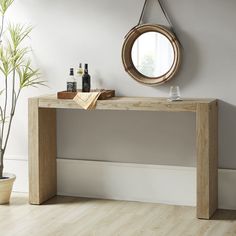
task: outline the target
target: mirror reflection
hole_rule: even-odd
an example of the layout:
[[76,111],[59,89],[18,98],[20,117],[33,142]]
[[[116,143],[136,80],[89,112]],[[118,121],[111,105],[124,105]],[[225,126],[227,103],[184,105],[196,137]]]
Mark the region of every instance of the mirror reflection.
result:
[[132,48],[132,61],[137,70],[142,74],[148,77],[158,77],[162,76],[170,70],[173,64],[174,60],[174,51],[171,43],[167,37],[160,33],[156,32],[148,32],[144,33],[137,38]]

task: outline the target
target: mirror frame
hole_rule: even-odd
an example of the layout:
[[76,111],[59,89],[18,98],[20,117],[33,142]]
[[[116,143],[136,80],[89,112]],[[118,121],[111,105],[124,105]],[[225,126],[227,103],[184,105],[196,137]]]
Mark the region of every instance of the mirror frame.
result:
[[[166,28],[157,24],[142,24],[144,25],[139,25],[135,27],[126,35],[124,43],[122,49],[122,61],[126,72],[134,79],[139,82],[143,84],[150,85],[156,85],[164,83],[171,79],[176,73],[178,70],[180,65],[181,59],[181,54],[180,45],[178,40],[174,34]],[[155,32],[160,33],[166,37],[170,42],[173,48],[174,54],[174,61],[169,71],[168,71],[164,74],[158,77],[148,77],[140,73],[136,68],[133,63],[131,54],[132,52],[132,48],[137,38],[141,35],[148,32]]]

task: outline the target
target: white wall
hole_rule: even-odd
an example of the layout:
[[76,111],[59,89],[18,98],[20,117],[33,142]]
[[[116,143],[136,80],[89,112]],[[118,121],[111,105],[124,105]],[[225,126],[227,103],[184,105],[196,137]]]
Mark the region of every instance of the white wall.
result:
[[[144,0],[121,0],[117,1],[107,0],[69,0],[55,0],[45,1],[17,0],[7,18],[20,22],[29,23],[35,26],[32,36],[32,43],[35,64],[41,69],[43,76],[48,82],[51,89],[32,90],[25,92],[21,99],[17,112],[8,150],[8,155],[16,155],[27,156],[27,97],[45,93],[52,93],[64,89],[69,67],[74,66],[80,62],[89,62],[94,87],[99,86],[116,89],[118,95],[137,96],[167,96],[169,88],[172,84],[180,85],[183,97],[212,97],[220,99],[220,152],[219,165],[223,168],[236,168],[236,124],[236,93],[235,66],[236,51],[235,42],[236,36],[235,25],[236,17],[235,13],[236,7],[236,0],[205,0],[166,0],[165,5],[173,21],[177,33],[184,48],[183,62],[180,72],[173,80],[166,84],[158,87],[149,87],[138,84],[125,73],[121,61],[121,48],[125,34],[137,23],[142,6]],[[110,112],[58,111],[58,156],[64,158],[77,158],[141,163],[195,166],[195,141],[194,136],[195,120],[193,114],[177,114],[134,112]],[[148,8],[149,13],[145,18],[152,22],[166,23],[156,5],[156,1],[152,0]]]

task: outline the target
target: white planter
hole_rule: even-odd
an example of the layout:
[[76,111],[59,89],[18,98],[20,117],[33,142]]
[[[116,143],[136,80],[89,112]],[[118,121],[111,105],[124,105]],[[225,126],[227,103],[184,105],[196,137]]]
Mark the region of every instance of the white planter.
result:
[[9,203],[10,198],[14,181],[15,181],[16,177],[14,174],[6,173],[4,173],[3,176],[7,178],[5,179],[0,179],[0,204],[5,204]]

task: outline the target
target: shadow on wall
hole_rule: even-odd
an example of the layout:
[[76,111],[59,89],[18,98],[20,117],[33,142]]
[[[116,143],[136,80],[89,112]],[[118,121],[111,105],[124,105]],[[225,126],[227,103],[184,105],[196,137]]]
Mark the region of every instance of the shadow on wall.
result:
[[57,121],[58,131],[57,137],[58,157],[63,158],[93,160],[98,160],[116,162],[150,164],[191,166],[195,166],[196,161],[195,140],[195,115],[191,113],[185,113],[181,114],[177,113],[129,111],[100,111],[96,110],[91,112],[73,110],[65,111],[61,110],[57,111],[58,117]]
[[182,61],[180,65],[180,68],[175,77],[160,87],[157,87],[158,90],[162,90],[166,91],[166,89],[173,85],[178,85],[183,89],[191,85],[197,76],[200,66],[201,68],[201,63],[199,55],[199,50],[192,37],[188,34],[184,32],[182,32],[178,34],[182,36],[178,38],[183,46],[184,45],[181,50],[183,51],[181,53]]
[[236,165],[236,106],[230,104],[223,101],[219,101],[219,109],[220,107],[219,114],[219,166],[222,168],[229,168],[230,166],[235,169]]

